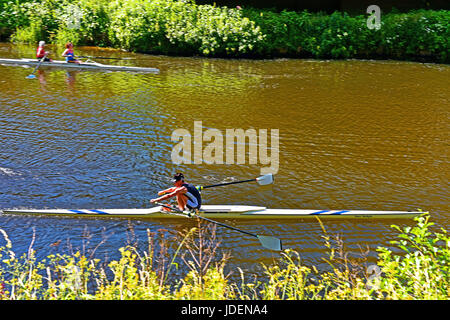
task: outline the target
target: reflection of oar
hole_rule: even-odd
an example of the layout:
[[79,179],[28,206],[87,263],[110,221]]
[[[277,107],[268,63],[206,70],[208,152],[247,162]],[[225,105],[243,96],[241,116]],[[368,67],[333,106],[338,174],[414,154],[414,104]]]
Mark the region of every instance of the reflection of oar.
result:
[[34,74],[41,64],[45,59],[48,54],[47,52],[42,59],[40,61],[31,74],[26,77],[28,79],[34,79],[37,77]]
[[187,217],[194,216],[209,222],[243,233],[257,238],[260,242],[262,246],[268,249],[276,251],[281,251],[282,247],[282,243],[281,243],[280,239],[270,236],[263,236],[254,234],[234,227],[226,224],[224,224],[196,214],[192,215],[172,206],[156,202],[156,204],[164,207],[183,215]]
[[249,179],[248,180],[229,182],[206,186],[197,186],[197,189],[201,190],[214,187],[230,185],[235,184],[250,182],[256,181],[259,185],[265,185],[272,184],[274,180],[272,174],[267,174],[257,178]]

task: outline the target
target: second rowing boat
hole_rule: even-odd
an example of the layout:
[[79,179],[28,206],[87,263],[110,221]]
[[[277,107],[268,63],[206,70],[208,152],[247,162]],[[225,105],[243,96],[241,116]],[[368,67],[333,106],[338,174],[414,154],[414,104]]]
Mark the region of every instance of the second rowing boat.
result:
[[[159,69],[155,68],[141,67],[137,67],[114,65],[107,65],[99,63],[93,62],[69,63],[62,61],[54,61],[50,62],[42,62],[40,66],[47,67],[52,67],[72,69],[100,70],[111,71],[129,71],[134,72],[155,73],[159,73]],[[0,58],[0,64],[5,65],[19,65],[35,66],[39,64],[39,60],[33,59],[10,59]]]

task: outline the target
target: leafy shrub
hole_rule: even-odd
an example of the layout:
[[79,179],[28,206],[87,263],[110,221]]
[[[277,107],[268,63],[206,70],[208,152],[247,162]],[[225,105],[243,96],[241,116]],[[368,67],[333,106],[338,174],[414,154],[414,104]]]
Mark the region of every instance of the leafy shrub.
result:
[[207,5],[198,5],[189,1],[181,1],[159,0],[154,1],[134,0],[130,1],[116,0],[110,4],[111,27],[109,35],[113,43],[129,50],[182,54],[221,55],[241,55],[250,52],[258,40],[262,39],[262,35],[254,23],[247,18],[243,17],[239,10]]
[[16,32],[12,35],[11,40],[14,42],[22,43],[35,42],[39,41],[39,39],[41,39],[45,38],[44,33],[43,27],[41,23],[37,21],[32,21],[28,26],[21,28],[17,28]]
[[443,233],[433,232],[429,229],[434,223],[429,221],[430,216],[429,215],[416,218],[417,225],[413,227],[406,227],[402,230],[397,226],[393,226],[399,233],[399,239],[392,242],[395,246],[403,251],[403,255],[395,254],[391,249],[380,247],[378,250],[380,254],[379,265],[383,274],[378,280],[378,288],[381,297],[391,299],[448,299],[450,295],[450,239],[445,229],[441,229]]
[[89,45],[106,46],[110,44],[108,37],[108,29],[110,20],[107,9],[108,5],[105,1],[85,0],[80,0],[75,3],[66,1],[63,7],[58,9],[57,14],[58,28],[53,36],[57,43],[62,44],[68,41],[78,44]]
[[346,13],[336,12],[331,14],[283,11],[279,13],[268,10],[258,10],[250,8],[244,10],[244,15],[261,27],[262,32],[265,36],[264,41],[259,41],[255,48],[256,53],[265,56],[281,56],[285,55],[302,57],[331,58],[339,59],[357,57],[411,59],[426,57],[442,62],[449,62],[450,16],[450,11],[417,10],[406,13],[389,13],[381,17],[381,30],[372,30],[366,27],[367,15],[350,16]]
[[412,58],[416,56],[435,56],[441,62],[449,61],[450,21],[450,11],[435,11],[419,10],[404,14],[386,15],[383,24],[382,31],[383,37],[381,44],[386,55],[399,58],[403,57]]
[[41,0],[43,1],[23,2],[8,2],[6,5],[6,12],[16,16],[13,18],[10,17],[10,21],[14,21],[15,25],[15,31],[12,35],[11,40],[14,41],[28,43],[34,43],[40,40],[47,40],[51,38],[52,34],[58,27],[58,12],[63,5],[63,1]]

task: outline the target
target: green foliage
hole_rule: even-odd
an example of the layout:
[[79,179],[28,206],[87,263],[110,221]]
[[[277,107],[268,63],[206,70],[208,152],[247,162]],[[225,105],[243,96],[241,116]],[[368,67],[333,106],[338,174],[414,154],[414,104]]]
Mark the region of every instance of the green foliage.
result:
[[73,45],[80,45],[81,43],[81,37],[80,33],[76,30],[62,28],[57,30],[55,34],[52,38],[53,42],[60,45],[63,45],[69,42],[73,43]]
[[[39,1],[35,0],[30,2],[21,1],[14,2],[10,1],[3,4],[4,7],[0,15],[0,30],[3,34],[12,33],[11,40],[14,41],[28,43],[34,43],[40,40],[44,40],[61,44],[71,40],[75,44],[84,44],[107,45],[109,44],[107,33],[109,18],[106,11],[105,6],[107,2],[103,1],[83,0],[77,1],[76,5],[67,0],[45,0]],[[15,33],[10,31],[15,29]]]
[[16,32],[11,36],[11,41],[14,42],[22,43],[35,42],[39,41],[39,39],[41,39],[45,38],[43,27],[41,22],[37,21],[32,21],[28,26],[20,28],[17,28]]
[[439,11],[423,10],[412,11],[408,13],[391,13],[381,16],[381,30],[372,30],[367,27],[367,15],[350,16],[346,13],[336,12],[330,15],[321,13],[295,12],[284,11],[279,13],[268,10],[257,10],[251,8],[244,10],[244,15],[261,27],[262,33],[267,36],[264,41],[259,41],[255,51],[264,56],[287,55],[291,56],[340,59],[345,58],[375,58],[420,59],[426,58],[437,61],[444,62],[449,62],[450,16],[450,12],[443,10]]
[[105,271],[101,270],[99,279],[97,281],[98,286],[95,295],[94,299],[120,300],[153,299],[161,299],[170,294],[166,285],[160,283],[156,272],[149,267],[149,256],[143,257],[139,256],[135,248],[129,246],[120,249],[121,255],[120,260],[111,262],[108,266],[113,275],[113,280],[108,280]]
[[197,48],[198,52],[204,55],[235,56],[243,55],[251,51],[258,41],[264,38],[256,24],[247,18],[242,16],[241,11],[225,7],[219,8],[209,5],[202,6],[192,6],[187,14],[182,14],[178,16],[190,17],[189,20],[172,19],[169,24],[168,35],[171,42],[175,43],[184,43],[188,44],[192,47]]
[[44,0],[14,1],[0,0],[0,39],[10,36],[13,41],[34,43],[40,40],[59,43],[71,41],[75,44],[84,45],[112,46],[134,51],[162,54],[195,55],[226,57],[263,57],[286,56],[342,59],[351,58],[387,58],[449,62],[450,11],[417,10],[406,13],[392,12],[381,16],[381,30],[372,30],[367,27],[367,15],[351,16],[346,13],[336,12],[332,14],[285,11],[280,12],[248,8],[244,9],[199,5],[191,0],[81,0],[76,2],[65,0]]
[[207,5],[198,5],[190,1],[181,1],[159,0],[152,1],[138,0],[127,1],[121,0],[114,0],[109,7],[111,20],[110,35],[113,44],[129,50],[174,54],[227,55],[231,56],[245,54],[251,51],[262,35],[255,23],[244,17],[239,10]]
[[390,56],[411,58],[417,56],[435,56],[440,61],[449,61],[450,21],[450,12],[445,10],[437,11],[432,11],[420,10],[404,14],[386,15],[384,20],[382,29],[383,37],[381,45],[385,54]]
[[448,299],[450,294],[450,238],[447,234],[447,230],[441,229],[443,233],[437,233],[431,232],[430,227],[434,224],[429,221],[430,216],[423,216],[417,219],[417,225],[413,227],[407,227],[402,230],[397,226],[392,226],[400,232],[399,239],[391,243],[403,251],[403,255],[394,254],[390,249],[384,248],[379,248],[380,257],[379,264],[384,275],[378,281],[379,290],[384,298],[397,299]]
[[25,9],[27,6],[26,1],[22,1],[22,3],[18,1],[4,0],[0,0],[0,39],[9,36],[14,32],[17,27],[28,25],[31,23],[26,13]]

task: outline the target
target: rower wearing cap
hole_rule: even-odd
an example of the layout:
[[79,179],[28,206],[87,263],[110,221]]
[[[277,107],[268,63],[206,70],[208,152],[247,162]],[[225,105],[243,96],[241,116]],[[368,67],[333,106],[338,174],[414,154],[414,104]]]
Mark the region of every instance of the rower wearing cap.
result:
[[179,209],[184,211],[186,208],[190,210],[199,210],[201,206],[201,196],[199,190],[195,186],[184,181],[184,175],[181,173],[177,173],[173,178],[172,182],[175,186],[159,192],[158,193],[159,198],[150,200],[151,203],[158,202],[171,198],[176,196]]
[[45,43],[44,41],[40,41],[36,52],[36,56],[38,60],[42,60],[40,59],[44,58],[44,61],[49,61],[51,62],[52,60],[46,56],[50,53],[46,51],[45,50]]

